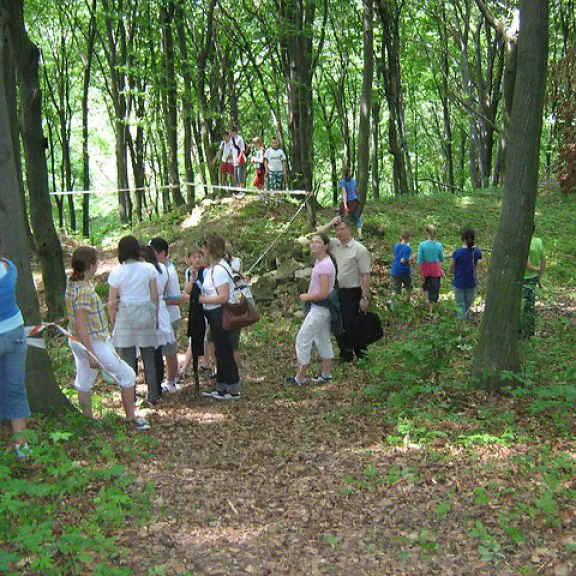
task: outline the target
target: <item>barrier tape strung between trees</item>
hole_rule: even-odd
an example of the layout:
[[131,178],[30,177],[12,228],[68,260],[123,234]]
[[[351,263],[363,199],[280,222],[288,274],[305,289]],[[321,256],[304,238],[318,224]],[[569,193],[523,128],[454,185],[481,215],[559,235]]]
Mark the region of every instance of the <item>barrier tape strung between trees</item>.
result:
[[44,330],[52,327],[56,329],[62,334],[82,348],[90,357],[96,361],[105,380],[112,383],[120,384],[114,376],[105,370],[103,366],[96,356],[86,348],[86,346],[76,337],[72,333],[61,326],[60,323],[67,319],[63,319],[56,322],[46,322],[32,326],[25,326],[25,332],[28,346],[41,349],[47,349],[46,341],[42,338],[39,337]]
[[104,195],[125,192],[133,192],[149,190],[166,190],[191,186],[198,188],[213,190],[220,190],[245,193],[250,194],[265,194],[284,195],[307,196],[312,194],[312,192],[301,190],[273,190],[254,188],[216,185],[209,185],[186,182],[178,185],[149,186],[132,188],[116,189],[103,191],[91,190],[74,190],[49,192],[50,196],[90,195]]

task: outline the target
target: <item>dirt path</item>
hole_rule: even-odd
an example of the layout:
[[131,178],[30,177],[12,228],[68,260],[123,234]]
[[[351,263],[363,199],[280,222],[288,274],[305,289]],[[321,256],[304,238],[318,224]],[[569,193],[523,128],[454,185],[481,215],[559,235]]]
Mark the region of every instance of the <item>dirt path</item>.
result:
[[[282,385],[283,376],[291,372],[294,361],[290,335],[278,335],[285,345],[274,344],[278,354],[257,365],[248,359],[242,370],[246,376],[242,402],[223,403],[192,398],[192,385],[167,399],[152,417],[154,428],[151,434],[161,441],[152,458],[140,461],[135,470],[141,482],[155,482],[151,522],[127,535],[125,543],[134,573],[143,574],[143,566],[163,566],[166,574],[227,575],[428,575],[573,574],[576,564],[568,558],[566,547],[573,540],[574,515],[562,530],[524,516],[513,521],[527,538],[519,545],[499,548],[499,542],[472,536],[478,520],[491,534],[499,529],[499,511],[503,505],[507,487],[516,485],[511,462],[526,453],[526,446],[513,449],[493,445],[474,452],[452,448],[443,441],[426,449],[415,446],[394,448],[384,442],[392,430],[382,414],[359,402],[357,392],[368,375],[356,365],[337,370],[339,382],[328,386],[292,389]],[[503,502],[477,503],[477,487],[489,488]]]

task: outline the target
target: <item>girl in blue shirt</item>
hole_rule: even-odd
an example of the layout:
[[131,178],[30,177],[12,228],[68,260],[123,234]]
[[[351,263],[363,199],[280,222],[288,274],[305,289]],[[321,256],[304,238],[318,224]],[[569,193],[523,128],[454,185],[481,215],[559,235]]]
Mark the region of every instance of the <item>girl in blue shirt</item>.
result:
[[454,274],[453,284],[455,292],[455,298],[457,306],[457,319],[471,319],[471,307],[476,296],[477,279],[476,270],[477,264],[481,260],[482,256],[480,249],[475,246],[475,231],[470,228],[464,228],[461,235],[462,247],[454,251],[450,267],[450,273]]
[[360,240],[362,237],[362,223],[360,218],[361,206],[356,191],[357,186],[355,180],[351,175],[349,167],[344,167],[343,172],[343,177],[339,183],[342,195],[342,201],[339,207],[339,212],[342,217],[351,216],[354,220],[357,231],[357,236]]

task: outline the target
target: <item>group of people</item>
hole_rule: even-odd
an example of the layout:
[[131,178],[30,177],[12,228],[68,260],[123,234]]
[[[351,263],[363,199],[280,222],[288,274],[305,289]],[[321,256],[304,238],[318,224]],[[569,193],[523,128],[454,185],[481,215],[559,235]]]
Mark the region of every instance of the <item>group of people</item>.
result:
[[[235,302],[238,276],[241,272],[241,260],[233,257],[225,238],[212,232],[197,246],[188,251],[184,291],[180,287],[178,273],[169,258],[169,243],[158,236],[144,246],[133,236],[125,236],[119,241],[117,254],[119,263],[109,274],[108,321],[103,304],[92,283],[98,264],[96,249],[86,246],[77,248],[72,257],[72,270],[65,293],[71,348],[76,366],[75,386],[82,412],[92,418],[91,391],[100,370],[108,381],[118,384],[127,418],[137,430],[150,429],[149,421],[136,415],[135,385],[139,355],[143,362],[148,404],[157,405],[163,393],[178,391],[177,328],[181,318],[180,305],[188,304],[188,335],[197,341],[195,354],[205,354],[201,369],[211,372],[210,359],[214,357],[213,389],[202,393],[205,398],[224,401],[241,399],[240,359],[239,354],[240,331],[225,329],[222,305]],[[354,340],[352,328],[357,317],[368,310],[370,302],[371,255],[363,243],[354,239],[352,223],[338,215],[310,237],[310,249],[315,261],[308,290],[299,296],[307,314],[296,338],[297,370],[286,380],[297,385],[306,385],[313,345],[318,349],[322,369],[311,381],[323,383],[331,380],[334,355],[330,333],[335,333],[341,360],[347,362],[364,356],[366,349]],[[16,303],[17,269],[10,260],[0,257],[0,419],[11,419],[16,456],[26,458],[30,452],[23,435],[26,419],[30,414],[25,388],[25,363],[27,346],[22,315]],[[412,253],[410,232],[404,231],[393,249],[394,257],[391,270],[393,292],[399,296],[403,289],[409,302],[412,294],[412,263],[418,264],[431,311],[438,300],[443,273],[444,248],[437,238],[437,228],[429,224],[425,230],[427,239],[419,244],[416,259]],[[449,269],[452,274],[458,318],[469,319],[478,281],[476,271],[483,254],[475,244],[475,231],[466,227],[461,234],[462,245],[453,252]],[[540,284],[547,264],[542,240],[532,236],[524,280],[524,311],[521,335],[532,336],[535,328],[535,287]],[[190,347],[181,370],[185,371],[192,355]],[[334,228],[335,239],[326,235]]]
[[[258,137],[252,138],[252,149],[239,133],[236,126],[232,126],[230,130],[222,132],[222,139],[212,164],[219,162],[220,167],[221,185],[243,188],[246,184],[248,160],[254,167],[253,186],[261,191],[261,197],[267,202],[269,198],[268,192],[281,191],[287,186],[287,157],[284,151],[280,148],[278,139],[273,137],[268,148],[264,146],[262,139]],[[274,203],[278,204],[278,196],[274,194]]]

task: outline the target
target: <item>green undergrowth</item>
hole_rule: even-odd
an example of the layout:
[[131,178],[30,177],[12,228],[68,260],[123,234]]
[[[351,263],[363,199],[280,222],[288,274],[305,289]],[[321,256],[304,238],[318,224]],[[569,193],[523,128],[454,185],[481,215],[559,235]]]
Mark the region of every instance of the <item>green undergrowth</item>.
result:
[[0,482],[2,494],[0,501],[0,573],[10,574],[75,575],[127,576],[133,574],[124,561],[127,553],[118,540],[127,527],[135,528],[148,520],[152,484],[139,482],[129,471],[130,462],[150,452],[150,438],[127,430],[126,424],[117,425],[113,417],[94,424],[74,411],[57,418],[35,418],[35,428],[27,431],[27,440],[34,453],[27,461],[17,461],[12,452],[0,451]]

